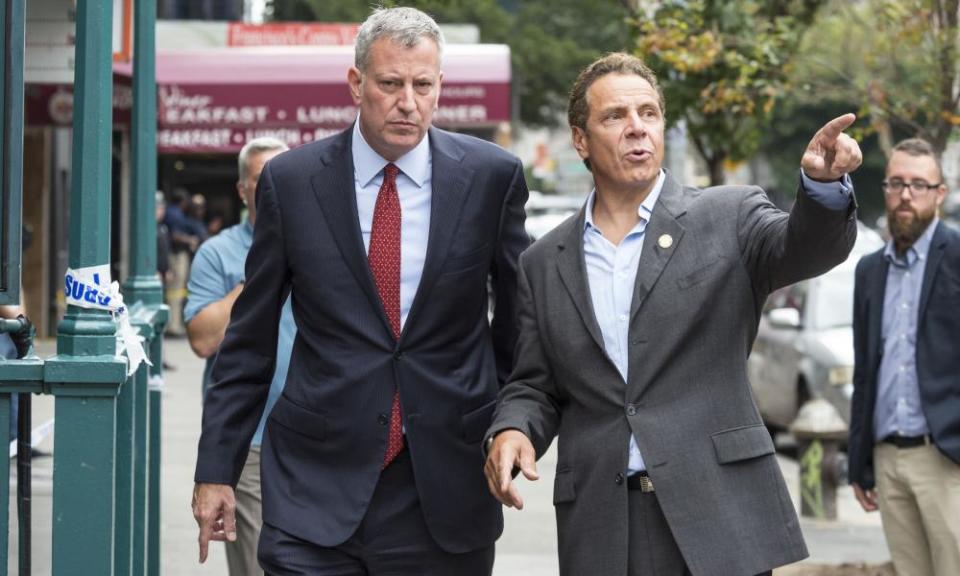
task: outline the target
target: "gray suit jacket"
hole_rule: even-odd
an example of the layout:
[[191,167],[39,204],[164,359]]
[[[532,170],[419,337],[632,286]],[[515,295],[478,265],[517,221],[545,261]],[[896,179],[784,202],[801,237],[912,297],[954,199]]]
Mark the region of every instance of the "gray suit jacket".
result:
[[[822,273],[845,259],[856,237],[854,201],[848,211],[830,211],[800,192],[790,215],[777,209],[757,187],[682,188],[669,174],[647,229],[633,297],[629,337],[629,381],[625,383],[604,351],[602,336],[592,309],[583,251],[584,210],[551,231],[521,256],[518,305],[520,326],[515,369],[502,393],[489,435],[511,427],[525,432],[541,456],[556,435],[559,449],[554,495],[558,526],[561,575],[625,575],[627,571],[628,513],[626,481],[629,434],[633,434],[642,452],[661,507],[693,576],[748,576],[804,558],[807,553],[797,519],[774,454],[774,446],[753,402],[745,368],[765,297],[776,288]],[[663,248],[657,240],[668,233],[673,244]]]

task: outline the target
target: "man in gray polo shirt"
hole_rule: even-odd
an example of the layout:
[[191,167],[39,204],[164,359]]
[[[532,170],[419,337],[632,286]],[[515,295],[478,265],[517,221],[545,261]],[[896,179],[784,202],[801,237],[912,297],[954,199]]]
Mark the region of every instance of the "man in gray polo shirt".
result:
[[[204,396],[210,383],[210,373],[216,353],[224,336],[232,307],[243,288],[245,261],[253,239],[253,228],[256,219],[255,196],[260,173],[267,161],[287,149],[285,143],[273,138],[257,138],[247,143],[240,152],[238,160],[239,178],[237,185],[239,194],[247,208],[248,215],[245,221],[224,230],[201,245],[193,261],[188,287],[188,302],[184,313],[190,346],[197,355],[207,359],[203,380]],[[296,330],[289,297],[283,307],[279,334],[276,365],[266,407],[251,445],[248,457],[236,490],[237,541],[227,543],[226,550],[230,576],[263,574],[257,561],[257,543],[262,522],[260,480],[260,447],[266,417],[283,389]]]

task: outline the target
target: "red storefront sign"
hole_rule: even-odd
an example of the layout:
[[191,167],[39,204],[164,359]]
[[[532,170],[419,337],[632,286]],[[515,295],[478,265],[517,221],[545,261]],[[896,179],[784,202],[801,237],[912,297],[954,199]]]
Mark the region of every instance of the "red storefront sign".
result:
[[[294,147],[346,128],[356,118],[357,112],[345,85],[315,85],[305,84],[277,87],[254,85],[239,88],[216,85],[180,85],[160,86],[158,93],[158,144],[163,151],[232,151],[240,148],[249,138],[266,135],[277,137]],[[439,126],[485,126],[509,120],[509,86],[493,84],[459,84],[444,87],[434,121]]]
[[[248,139],[266,135],[277,137],[293,146],[310,142],[346,128],[358,114],[346,86],[346,72],[352,61],[352,50],[331,52],[270,50],[249,52],[235,49],[203,54],[177,53],[158,54],[157,63],[158,91],[158,148],[160,153],[229,153],[238,151]],[[437,126],[461,128],[490,127],[510,120],[509,52],[503,47],[478,46],[471,49],[461,48],[446,56],[444,62],[445,77],[434,122]],[[39,85],[27,87],[27,122],[32,125],[69,125],[72,120],[72,86]],[[129,82],[130,67],[118,64],[115,72],[114,123],[128,125],[132,98]]]
[[257,25],[234,22],[229,22],[227,33],[227,45],[233,47],[268,46],[307,46],[332,45],[353,46],[359,26],[358,24],[312,23],[277,23]]

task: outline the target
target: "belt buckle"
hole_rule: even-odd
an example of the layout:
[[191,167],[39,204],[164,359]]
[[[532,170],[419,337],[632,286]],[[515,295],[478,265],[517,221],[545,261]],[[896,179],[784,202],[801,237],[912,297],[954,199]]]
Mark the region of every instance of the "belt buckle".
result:
[[655,490],[651,479],[646,475],[641,475],[639,479],[640,481],[641,493],[651,493],[655,492]]

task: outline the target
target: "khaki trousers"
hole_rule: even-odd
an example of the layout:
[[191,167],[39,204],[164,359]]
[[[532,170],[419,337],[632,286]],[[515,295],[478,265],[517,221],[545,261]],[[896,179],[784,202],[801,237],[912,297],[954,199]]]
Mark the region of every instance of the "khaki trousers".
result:
[[236,491],[236,509],[237,541],[225,542],[229,576],[263,576],[264,573],[257,560],[257,549],[262,523],[260,479],[260,446],[251,446]]
[[874,448],[874,463],[879,506],[885,535],[898,576],[960,576],[960,466],[948,459],[933,444],[909,448],[900,448],[880,442]]
[[191,262],[190,254],[185,250],[170,254],[170,267],[172,274],[172,279],[166,291],[166,297],[169,308],[169,315],[166,333],[181,336],[185,333],[185,326],[183,318],[183,311],[184,301],[187,296],[187,286],[189,278]]

